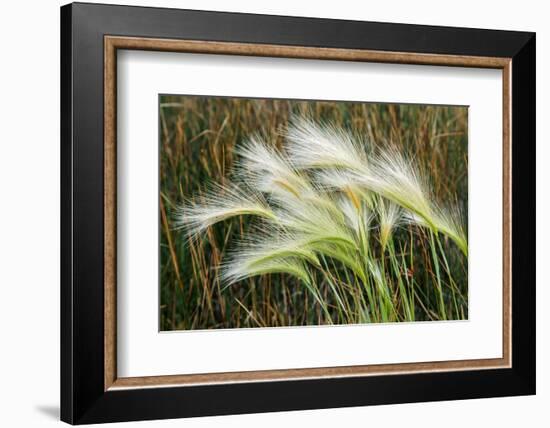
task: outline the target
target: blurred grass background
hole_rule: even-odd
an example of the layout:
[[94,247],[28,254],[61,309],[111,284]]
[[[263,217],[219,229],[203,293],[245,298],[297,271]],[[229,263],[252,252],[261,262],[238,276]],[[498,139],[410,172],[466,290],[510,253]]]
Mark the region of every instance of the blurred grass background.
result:
[[[198,194],[208,181],[225,182],[233,162],[233,149],[240,141],[259,131],[270,137],[270,141],[279,146],[282,142],[281,132],[293,114],[305,114],[315,120],[329,121],[366,137],[375,145],[398,144],[430,175],[436,198],[441,202],[458,200],[459,207],[467,214],[467,152],[467,108],[463,107],[256,99],[161,95],[160,100],[160,306],[160,330],[293,326],[325,324],[324,314],[304,288],[293,278],[283,275],[270,275],[245,280],[224,290],[216,277],[216,270],[229,246],[246,228],[246,218],[233,219],[214,226],[197,242],[189,244],[184,233],[172,229],[174,207],[188,197]],[[413,268],[402,274],[410,277],[419,301],[415,308],[415,320],[437,320],[437,298],[434,292],[434,273],[428,250],[423,243],[422,237],[412,225],[398,230],[401,239],[415,246]],[[463,297],[452,319],[467,319],[467,261],[454,246],[450,245],[449,262],[454,281]],[[446,305],[452,306],[450,293],[444,294]],[[330,301],[330,293],[325,289],[325,297]]]

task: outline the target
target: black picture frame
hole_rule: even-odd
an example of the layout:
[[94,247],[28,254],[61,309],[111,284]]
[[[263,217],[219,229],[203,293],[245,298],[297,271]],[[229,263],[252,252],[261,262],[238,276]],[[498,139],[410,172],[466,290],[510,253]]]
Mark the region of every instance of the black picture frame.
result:
[[[61,7],[61,420],[76,424],[341,407],[535,394],[535,33],[259,15],[76,3]],[[504,369],[455,371],[373,376],[136,389],[104,391],[104,173],[104,97],[104,39],[106,35],[356,49],[434,54],[501,57],[512,59],[512,232],[512,367]]]

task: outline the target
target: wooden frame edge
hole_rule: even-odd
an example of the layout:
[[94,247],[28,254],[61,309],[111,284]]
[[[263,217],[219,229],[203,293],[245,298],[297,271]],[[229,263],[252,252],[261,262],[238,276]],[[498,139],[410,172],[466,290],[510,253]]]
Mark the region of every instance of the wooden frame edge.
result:
[[[233,383],[271,381],[286,381],[302,379],[356,377],[415,373],[510,368],[512,360],[511,279],[511,188],[512,182],[511,159],[511,83],[512,75],[511,58],[409,53],[365,50],[242,43],[113,36],[106,35],[104,41],[104,243],[104,390]],[[503,73],[503,326],[503,358],[430,362],[294,369],[160,376],[117,378],[116,357],[116,53],[117,49],[145,50],[213,54],[242,55],[292,58],[451,66],[502,69]]]
[[512,173],[512,86],[512,61],[510,58],[502,69],[503,91],[503,166],[503,261],[503,358],[506,368],[512,368],[512,250]]
[[115,382],[117,370],[116,355],[116,240],[116,192],[117,188],[116,173],[116,95],[116,47],[106,39],[104,45],[104,175],[104,331],[104,389],[106,390]]
[[[157,376],[135,377],[118,378],[110,385],[109,390],[131,389],[144,387],[148,388],[178,386],[192,386],[216,384],[273,381],[287,381],[309,379],[360,377],[383,375],[395,375],[428,372],[462,371],[474,369],[496,369],[506,367],[502,359],[466,360],[435,362],[365,365],[298,369],[286,369],[236,372]],[[475,366],[470,365],[475,362]]]
[[427,65],[438,65],[485,68],[504,68],[509,62],[510,58],[417,53],[355,49],[314,47],[283,45],[187,40],[181,40],[137,37],[105,36],[105,43],[115,49],[147,50],[177,52],[250,56],[332,60],[345,61],[355,61]]

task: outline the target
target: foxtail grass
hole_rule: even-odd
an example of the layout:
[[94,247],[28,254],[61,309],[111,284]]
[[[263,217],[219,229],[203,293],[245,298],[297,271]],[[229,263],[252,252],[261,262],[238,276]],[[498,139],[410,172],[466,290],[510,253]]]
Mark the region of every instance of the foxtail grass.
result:
[[[222,283],[219,293],[236,282],[243,288],[249,278],[282,274],[295,279],[318,305],[327,323],[415,321],[416,305],[431,307],[430,294],[420,292],[414,273],[415,253],[424,252],[425,272],[431,272],[426,279],[433,283],[436,310],[429,313],[429,318],[444,320],[460,317],[457,301],[467,300],[455,283],[448,259],[460,257],[467,265],[468,245],[460,209],[452,200],[437,201],[430,176],[412,158],[395,146],[381,148],[366,137],[362,138],[335,124],[320,123],[300,116],[292,118],[281,148],[265,137],[255,134],[236,146],[234,169],[220,183],[210,183],[206,189],[183,202],[175,211],[174,227],[186,234],[192,245],[197,245],[197,237],[208,232],[215,223],[240,220],[243,238],[234,240],[231,250],[221,255],[215,276]],[[449,246],[443,246],[440,237],[450,240],[459,252],[448,255]],[[401,228],[409,231],[409,240],[404,242],[397,237]],[[448,306],[449,295],[453,303]]]

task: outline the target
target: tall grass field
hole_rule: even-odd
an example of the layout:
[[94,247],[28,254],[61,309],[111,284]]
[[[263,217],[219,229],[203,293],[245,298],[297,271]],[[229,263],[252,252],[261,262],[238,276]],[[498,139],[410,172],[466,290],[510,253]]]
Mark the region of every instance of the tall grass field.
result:
[[160,207],[160,330],[218,329],[428,321],[463,320],[468,319],[468,112],[467,107],[193,96],[165,95],[159,96]]

